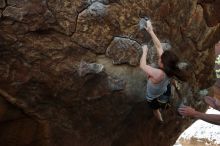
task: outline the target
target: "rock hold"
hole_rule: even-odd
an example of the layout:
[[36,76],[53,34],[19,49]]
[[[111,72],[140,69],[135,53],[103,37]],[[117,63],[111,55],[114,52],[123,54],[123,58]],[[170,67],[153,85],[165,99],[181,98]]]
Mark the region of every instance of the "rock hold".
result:
[[161,44],[163,49],[165,50],[169,50],[173,47],[169,44],[171,43],[164,43],[162,42]]
[[123,80],[115,77],[109,76],[108,79],[108,85],[111,91],[115,91],[122,90],[125,88],[126,82]]
[[113,59],[113,64],[122,64],[126,63],[130,65],[135,66],[139,64],[140,54],[140,50],[141,46],[135,41],[128,38],[115,37],[114,39],[109,46],[106,51],[106,56],[107,56]]
[[91,0],[91,3],[96,2],[100,2],[104,4],[108,4],[109,2],[109,0]]
[[208,96],[209,92],[207,89],[202,89],[204,90],[200,90],[198,91],[198,95],[200,95],[200,97]]
[[80,77],[83,77],[88,74],[97,74],[103,71],[104,70],[104,66],[102,64],[92,63],[87,63],[83,61],[81,61],[79,66],[78,73]]
[[177,64],[177,65],[180,70],[183,70],[187,68],[188,66],[189,68],[189,64],[185,62],[181,62]]
[[146,26],[147,28],[147,20],[143,18],[141,18],[139,22],[139,26],[140,30],[143,30]]
[[106,12],[105,10],[107,6],[99,2],[95,2],[90,6],[89,6],[88,10],[87,10],[89,14],[93,17],[104,17],[104,16]]

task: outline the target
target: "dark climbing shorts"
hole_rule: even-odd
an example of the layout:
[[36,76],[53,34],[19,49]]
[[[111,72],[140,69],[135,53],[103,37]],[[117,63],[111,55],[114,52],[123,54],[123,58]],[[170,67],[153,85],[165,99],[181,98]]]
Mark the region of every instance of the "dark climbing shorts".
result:
[[[155,110],[160,108],[165,109],[169,108],[170,104],[169,105],[169,100],[166,102],[161,102],[157,99],[159,98],[157,98],[151,101],[147,100],[147,102],[150,108],[153,108],[151,109]],[[168,96],[167,98],[169,98]]]
[[[150,107],[151,108],[154,110],[161,108],[164,109],[168,108],[170,106],[169,101],[169,99],[171,95],[171,86],[172,85],[168,84],[167,89],[167,91],[158,97],[152,100],[147,100],[148,104]],[[150,99],[150,97],[146,98],[149,99]]]

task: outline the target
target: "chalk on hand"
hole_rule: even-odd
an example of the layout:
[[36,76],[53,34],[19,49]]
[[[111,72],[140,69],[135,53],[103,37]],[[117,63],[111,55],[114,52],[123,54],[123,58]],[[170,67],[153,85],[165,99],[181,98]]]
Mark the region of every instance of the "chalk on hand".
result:
[[151,25],[151,22],[149,18],[148,17],[144,17],[140,19],[139,24],[140,30],[144,29],[146,27]]

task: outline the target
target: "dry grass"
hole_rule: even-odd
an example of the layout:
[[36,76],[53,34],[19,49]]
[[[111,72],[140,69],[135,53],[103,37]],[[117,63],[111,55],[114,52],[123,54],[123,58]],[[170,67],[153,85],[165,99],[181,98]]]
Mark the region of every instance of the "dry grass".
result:
[[211,141],[205,138],[201,139],[200,139],[193,137],[189,140],[183,139],[182,138],[179,140],[179,144],[182,144],[182,146],[219,146],[219,144],[215,144],[215,142],[213,141]]

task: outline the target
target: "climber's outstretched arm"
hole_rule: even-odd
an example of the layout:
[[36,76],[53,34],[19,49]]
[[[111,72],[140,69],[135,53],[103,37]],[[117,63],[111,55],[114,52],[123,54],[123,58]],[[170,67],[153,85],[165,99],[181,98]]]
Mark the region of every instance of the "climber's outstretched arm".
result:
[[153,42],[157,50],[158,56],[161,56],[163,52],[162,46],[159,40],[153,30],[153,28],[151,24],[148,24],[146,28],[145,26],[146,31],[151,35]]
[[157,79],[159,76],[158,69],[154,68],[149,65],[147,65],[146,60],[148,49],[147,45],[143,45],[145,46],[142,46],[143,53],[141,58],[140,61],[140,67],[147,75],[148,76],[152,78],[153,79]]

